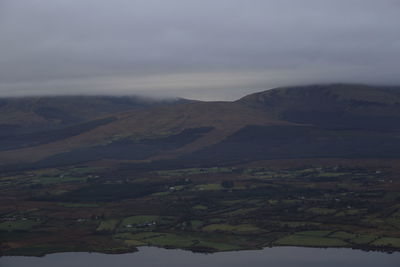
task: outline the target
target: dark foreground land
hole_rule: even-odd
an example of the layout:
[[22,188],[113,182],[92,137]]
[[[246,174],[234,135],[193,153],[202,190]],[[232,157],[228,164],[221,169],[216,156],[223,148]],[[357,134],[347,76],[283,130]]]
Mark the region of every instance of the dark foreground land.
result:
[[108,253],[135,251],[138,246],[153,246],[184,249],[201,252],[212,252],[261,248],[272,246],[346,247],[369,250],[400,251],[400,160],[311,159],[307,160],[286,160],[262,161],[232,166],[219,167],[138,171],[107,162],[93,164],[7,173],[0,176],[0,223],[1,249],[2,255],[41,255],[62,251],[96,251]]

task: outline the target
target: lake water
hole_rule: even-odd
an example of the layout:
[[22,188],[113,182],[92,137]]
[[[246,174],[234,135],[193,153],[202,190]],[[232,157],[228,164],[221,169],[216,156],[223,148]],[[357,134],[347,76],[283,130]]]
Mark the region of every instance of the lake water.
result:
[[400,267],[400,253],[395,253],[391,254],[376,252],[365,252],[357,250],[345,249],[336,249],[332,248],[326,249],[291,247],[284,247],[266,248],[262,250],[251,251],[226,252],[211,254],[202,254],[179,250],[170,250],[158,248],[146,247],[141,247],[138,252],[126,254],[110,255],[95,253],[63,253],[51,254],[44,257],[0,257],[0,267],[88,267],[92,266],[99,267],[203,267],[233,267],[237,266],[256,267],[311,267],[316,266],[331,267],[375,267],[379,266],[392,267]]

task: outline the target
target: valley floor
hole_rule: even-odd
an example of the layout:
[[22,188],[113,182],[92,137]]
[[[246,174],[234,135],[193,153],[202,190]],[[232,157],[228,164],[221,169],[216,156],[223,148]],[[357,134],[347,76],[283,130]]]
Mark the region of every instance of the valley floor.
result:
[[256,162],[241,165],[218,167],[140,171],[112,164],[105,168],[99,163],[77,166],[17,172],[2,174],[0,178],[0,231],[2,255],[41,255],[63,251],[96,251],[108,253],[121,253],[135,250],[140,246],[151,246],[185,249],[200,252],[211,252],[254,249],[271,246],[347,247],[369,250],[400,251],[400,160],[384,160],[306,159]]

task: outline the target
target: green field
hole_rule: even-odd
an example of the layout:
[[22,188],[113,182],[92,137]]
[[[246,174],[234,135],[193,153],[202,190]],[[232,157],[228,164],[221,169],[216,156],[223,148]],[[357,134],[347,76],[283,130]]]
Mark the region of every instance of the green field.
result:
[[114,231],[117,226],[118,225],[120,221],[117,219],[110,219],[108,220],[102,221],[99,226],[98,226],[96,230],[99,231]]
[[400,238],[386,237],[382,237],[384,238],[380,238],[372,243],[373,245],[378,246],[387,246],[400,248]]
[[2,222],[0,224],[0,231],[27,231],[31,230],[36,226],[40,225],[41,223],[37,221],[29,219],[24,219],[26,220],[21,220]]
[[305,246],[326,247],[345,247],[349,245],[349,244],[341,239],[332,237],[325,237],[330,233],[325,231],[310,231],[306,232],[302,232],[298,233],[288,236],[282,238],[276,241],[276,245],[293,246]]
[[[101,251],[117,252],[126,250],[131,251],[134,247],[146,245],[173,248],[179,248],[202,252],[228,251],[240,249],[256,249],[267,246],[349,247],[363,249],[395,251],[400,250],[398,233],[400,229],[399,204],[395,201],[397,196],[397,183],[383,183],[373,170],[336,167],[338,175],[333,175],[333,168],[303,166],[291,170],[260,167],[195,168],[191,169],[130,172],[124,171],[99,175],[88,172],[65,169],[38,170],[35,176],[23,174],[1,177],[7,186],[0,188],[3,202],[0,229],[5,244],[10,247],[47,250],[44,242],[55,238],[54,233],[58,235],[57,240],[68,240],[72,236],[82,236],[90,249],[97,248]],[[57,182],[33,187],[32,180],[44,178],[49,179],[56,177]],[[84,182],[77,182],[68,178],[73,176],[90,179]],[[8,199],[14,199],[18,191],[18,205]],[[19,183],[10,187],[10,179]]]

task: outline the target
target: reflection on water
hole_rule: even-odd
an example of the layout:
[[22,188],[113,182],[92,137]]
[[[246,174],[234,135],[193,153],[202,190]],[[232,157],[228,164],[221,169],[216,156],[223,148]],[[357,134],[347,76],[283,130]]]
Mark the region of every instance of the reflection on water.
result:
[[400,261],[400,253],[391,254],[375,252],[365,252],[357,250],[345,249],[329,249],[286,247],[267,248],[263,250],[255,251],[249,251],[227,252],[212,254],[201,254],[178,250],[171,250],[147,247],[143,247],[136,253],[113,255],[109,255],[94,253],[60,253],[48,255],[40,258],[34,257],[4,257],[0,258],[0,267],[23,267],[27,266],[32,267],[85,267],[89,266],[102,267],[171,267],[196,267],[205,266],[209,267],[213,266],[222,267],[246,266],[257,267],[310,267],[314,266],[333,267],[345,267],[350,266],[355,267],[359,266],[366,267],[372,266],[399,267]]

